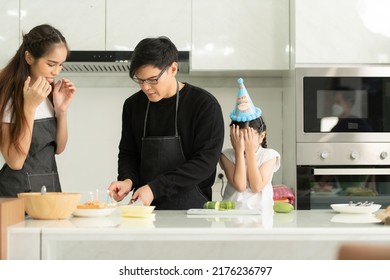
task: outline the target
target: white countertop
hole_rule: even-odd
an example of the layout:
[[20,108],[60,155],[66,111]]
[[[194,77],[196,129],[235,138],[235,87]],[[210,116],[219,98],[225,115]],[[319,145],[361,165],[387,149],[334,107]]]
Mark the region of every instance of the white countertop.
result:
[[[218,259],[222,258],[279,259],[335,259],[339,244],[343,242],[390,243],[390,227],[376,221],[373,215],[339,214],[331,210],[300,210],[289,213],[277,213],[231,217],[227,216],[204,217],[186,214],[186,211],[155,211],[156,215],[154,219],[130,218],[121,218],[119,210],[110,216],[99,218],[72,217],[65,220],[37,220],[27,219],[23,222],[10,227],[8,231],[10,239],[9,248],[9,258],[14,259],[24,258],[57,259],[130,259],[134,258],[153,259]],[[18,246],[22,239],[25,247],[27,236],[36,238],[33,251],[39,248],[40,252],[28,257],[25,249]],[[38,242],[37,234],[42,236]]]

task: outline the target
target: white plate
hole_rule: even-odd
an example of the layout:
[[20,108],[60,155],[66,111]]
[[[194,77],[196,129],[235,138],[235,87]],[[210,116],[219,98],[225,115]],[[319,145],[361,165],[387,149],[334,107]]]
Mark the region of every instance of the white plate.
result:
[[331,222],[340,223],[381,223],[382,221],[376,217],[375,216],[374,214],[353,214],[349,213],[347,214],[337,214],[332,217]]
[[381,206],[380,204],[373,204],[369,206],[353,206],[355,205],[350,206],[349,204],[331,204],[331,208],[336,211],[342,213],[347,213],[362,214],[366,214],[375,212],[379,210]]
[[83,217],[101,217],[110,215],[118,208],[114,207],[108,207],[110,208],[94,209],[76,209],[73,213],[74,216]]
[[71,219],[72,224],[73,224],[77,227],[92,227],[96,228],[105,227],[116,227],[120,225],[121,221],[120,217],[115,218],[111,217],[92,217],[88,218],[82,217],[75,217]]
[[150,213],[146,214],[140,213],[122,213],[122,217],[127,218],[147,218],[151,219],[155,218],[155,213]]
[[221,210],[209,209],[191,209],[187,210],[187,215],[194,215],[215,216],[231,216],[252,215],[259,215],[261,214],[261,210],[257,209],[249,209],[247,210],[241,209]]

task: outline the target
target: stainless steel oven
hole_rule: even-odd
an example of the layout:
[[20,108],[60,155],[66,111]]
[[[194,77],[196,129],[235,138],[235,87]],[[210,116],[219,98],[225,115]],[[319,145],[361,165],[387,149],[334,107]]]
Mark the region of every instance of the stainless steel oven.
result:
[[331,203],[343,203],[365,201],[380,203],[384,207],[390,204],[390,67],[322,67],[317,68],[300,68],[296,70],[296,79],[297,144],[296,148],[297,188],[297,209],[330,208]]

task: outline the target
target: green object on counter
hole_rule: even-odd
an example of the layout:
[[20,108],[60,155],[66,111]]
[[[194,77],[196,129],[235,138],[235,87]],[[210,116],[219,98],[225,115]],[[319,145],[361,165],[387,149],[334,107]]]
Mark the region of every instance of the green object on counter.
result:
[[235,209],[235,202],[233,201],[207,201],[203,206],[204,209],[209,209],[224,210]]
[[275,212],[280,213],[288,213],[294,210],[294,206],[292,204],[285,202],[275,202],[273,208]]

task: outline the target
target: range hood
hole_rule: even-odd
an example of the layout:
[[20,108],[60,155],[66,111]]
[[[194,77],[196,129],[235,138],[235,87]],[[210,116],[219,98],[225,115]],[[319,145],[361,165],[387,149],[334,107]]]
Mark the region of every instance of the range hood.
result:
[[[74,74],[93,74],[100,73],[123,74],[129,75],[129,65],[133,51],[84,51],[72,50],[67,60],[63,65],[62,72]],[[179,51],[179,73],[189,73],[189,51]]]

